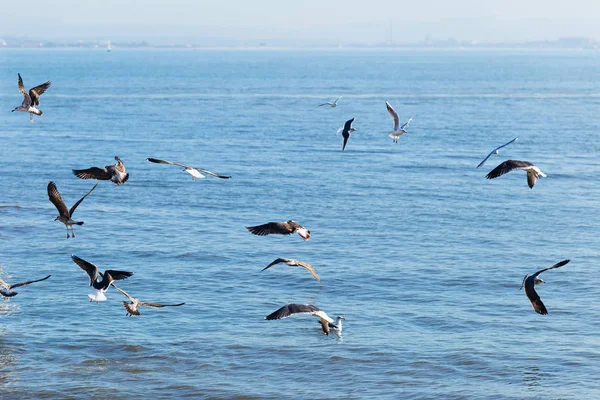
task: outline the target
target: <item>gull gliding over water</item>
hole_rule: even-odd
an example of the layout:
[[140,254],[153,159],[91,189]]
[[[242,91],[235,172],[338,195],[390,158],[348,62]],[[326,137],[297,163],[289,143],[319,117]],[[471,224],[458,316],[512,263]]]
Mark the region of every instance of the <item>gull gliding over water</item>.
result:
[[337,134],[341,134],[343,138],[343,146],[342,150],[344,151],[345,148],[348,140],[350,136],[350,134],[356,131],[356,129],[352,127],[352,123],[354,122],[355,118],[346,121],[346,122],[342,128],[338,129]]
[[306,314],[314,316],[319,318],[322,329],[325,334],[329,336],[330,328],[329,324],[334,322],[325,312],[321,310],[317,307],[313,305],[305,304],[287,304],[269,315],[265,317],[265,320],[277,320],[289,317],[295,314]]
[[310,272],[315,279],[320,283],[320,278],[314,269],[311,264],[297,260],[293,259],[285,258],[278,258],[271,263],[262,270],[263,271],[277,264],[282,263],[292,267],[301,267],[305,269]]
[[561,267],[567,264],[570,260],[567,259],[556,264],[551,267],[543,269],[537,272],[531,276],[525,275],[520,289],[524,289],[526,295],[530,301],[532,305],[534,310],[538,313],[544,315],[548,314],[547,310],[540,297],[535,290],[535,285],[545,283],[542,279],[538,278],[539,275],[545,271]]
[[119,157],[115,156],[116,164],[107,166],[103,168],[96,167],[80,170],[72,170],[73,174],[82,179],[86,179],[109,180],[118,185],[124,184],[129,179],[129,173],[126,172],[125,166]]
[[[72,260],[82,269],[87,273],[90,279],[90,284],[93,288],[93,292],[88,295],[90,302],[95,301],[97,303],[100,301],[104,301],[107,299],[104,294],[113,281],[125,279],[133,275],[133,272],[113,270],[105,270],[104,274],[98,271],[98,267],[97,266],[74,255],[72,255]],[[99,276],[103,279],[98,282],[98,276]]]
[[186,303],[170,304],[162,304],[146,302],[143,302],[138,299],[133,297],[123,290],[116,286],[113,281],[111,284],[114,288],[120,292],[130,300],[131,302],[123,301],[123,305],[127,312],[127,315],[130,316],[134,315],[137,316],[141,315],[137,308],[144,306],[156,308],[181,306]]
[[228,179],[232,176],[226,176],[217,174],[207,170],[190,166],[177,162],[173,162],[152,158],[147,158],[148,162],[163,164],[176,165],[184,168],[184,171],[190,174],[193,180],[205,178],[202,174],[203,173],[219,178],[224,179]]
[[20,282],[22,283],[12,284],[12,285],[7,283],[2,279],[0,277],[0,284],[4,289],[0,288],[0,294],[5,297],[12,297],[18,294],[18,293],[12,290],[12,289],[23,286],[38,282],[43,281],[49,278],[52,275],[49,275],[44,278],[30,281]]
[[50,86],[52,82],[48,81],[31,89],[27,92],[24,87],[23,81],[19,73],[18,75],[18,87],[21,94],[22,92],[24,99],[21,105],[13,109],[12,112],[16,111],[19,112],[28,112],[30,116],[30,122],[33,123],[34,121],[32,115],[35,114],[40,116],[44,113],[42,111],[36,108],[36,106],[39,106],[39,98]]
[[505,174],[515,169],[525,170],[527,174],[527,179],[528,185],[531,189],[535,185],[536,181],[539,177],[548,177],[540,169],[531,163],[527,161],[511,160],[507,160],[499,165],[487,174],[486,177],[488,179],[493,179]]
[[255,235],[262,236],[273,234],[289,235],[297,232],[299,236],[304,240],[309,240],[311,235],[310,231],[298,223],[293,220],[290,220],[286,222],[270,222],[262,225],[246,227],[246,229]]
[[499,149],[500,149],[518,140],[518,137],[496,148],[486,156],[484,160],[480,162],[478,166],[476,167],[478,168],[484,165],[484,163],[493,155],[495,155],[499,154]]
[[70,210],[66,206],[54,182],[49,182],[47,189],[49,199],[54,205],[57,209],[60,215],[54,219],[57,220],[65,224],[67,231],[67,238],[69,238],[69,227],[71,227],[72,237],[74,237],[73,225],[82,225],[85,223],[82,221],[76,221],[72,220],[72,216],[74,212],[80,203],[97,187],[98,183],[95,184],[93,188],[72,206]]
[[389,113],[393,121],[393,129],[395,130],[388,135],[390,138],[394,139],[394,143],[398,143],[398,140],[400,136],[407,132],[406,129],[412,120],[411,118],[404,124],[400,126],[400,119],[398,114],[390,104],[390,103],[386,101],[386,106]]
[[333,103],[329,102],[324,103],[319,105],[318,107],[329,105],[332,108],[336,108],[338,101],[344,96],[339,96]]

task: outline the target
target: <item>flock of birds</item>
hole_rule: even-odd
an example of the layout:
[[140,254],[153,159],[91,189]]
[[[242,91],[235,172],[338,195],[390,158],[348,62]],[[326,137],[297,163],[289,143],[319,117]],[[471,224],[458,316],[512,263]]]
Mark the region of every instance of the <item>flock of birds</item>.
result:
[[[92,293],[88,294],[89,302],[98,302],[107,300],[105,293],[111,285],[129,300],[122,302],[128,316],[140,316],[139,308],[144,306],[157,308],[182,306],[186,303],[164,304],[140,301],[115,285],[115,281],[127,279],[132,276],[134,272],[114,270],[107,270],[100,272],[97,266],[73,254],[72,261],[88,274]],[[318,318],[323,331],[327,336],[332,331],[341,337],[343,316],[337,316],[335,321],[324,311],[311,304],[292,304],[284,306],[265,317],[266,320],[278,320],[297,314],[307,314]],[[54,182],[49,182],[47,188],[49,200],[56,208],[59,214],[55,219],[65,224],[67,238],[75,237],[73,225],[84,225],[83,221],[73,221],[73,214],[77,208],[97,187],[97,183],[69,209],[63,200]],[[119,157],[115,157],[116,163],[103,168],[95,167],[71,171],[77,178],[110,181],[117,185],[125,184],[129,178],[125,165]],[[271,222],[260,225],[245,227],[253,235],[264,236],[273,234],[288,235],[296,233],[305,241],[310,239],[311,231],[295,221],[291,220],[284,222]],[[493,179],[515,170],[526,171],[528,187],[533,188],[538,178],[547,176],[537,167],[529,161],[505,160],[486,175],[487,179]],[[18,74],[18,87],[24,98],[22,104],[11,111],[30,113],[30,123],[34,122],[33,115],[42,116],[42,111],[38,109],[40,96],[51,86],[50,80],[26,91],[20,74]],[[540,314],[548,314],[547,310],[534,286],[545,282],[538,276],[545,271],[565,266],[571,260],[564,260],[548,268],[543,269],[530,276],[526,274],[521,286],[536,312]],[[231,177],[181,163],[153,158],[146,158],[151,163],[174,165],[178,166],[191,175],[193,180],[204,178],[206,174],[223,180]],[[393,131],[388,135],[396,144],[406,131],[413,118],[401,125],[400,117],[390,103],[386,101],[386,108],[393,121]],[[278,258],[263,269],[263,271],[279,264],[306,269],[320,284],[320,277],[311,264],[290,258]],[[7,299],[18,294],[12,289],[49,279],[50,275],[43,278],[10,285],[0,278],[0,293]],[[351,118],[336,132],[343,137],[342,151],[344,151],[351,134],[357,130],[351,126],[356,118]],[[485,157],[477,167],[481,167],[493,155],[499,154],[499,150],[515,142],[518,137],[498,147]],[[326,102],[318,106],[337,107],[342,95],[333,102]]]

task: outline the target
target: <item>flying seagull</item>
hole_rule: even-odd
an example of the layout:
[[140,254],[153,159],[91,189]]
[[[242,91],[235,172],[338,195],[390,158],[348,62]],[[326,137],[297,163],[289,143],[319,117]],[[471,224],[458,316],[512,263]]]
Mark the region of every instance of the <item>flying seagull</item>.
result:
[[71,227],[72,237],[74,237],[73,225],[82,225],[85,223],[82,221],[75,221],[71,219],[74,212],[78,206],[96,187],[98,183],[86,194],[72,206],[70,210],[68,210],[54,182],[49,182],[47,188],[49,199],[54,205],[57,209],[60,215],[54,219],[58,220],[64,224],[65,224],[67,231],[67,238],[69,238],[69,227]]
[[52,275],[49,275],[44,278],[30,281],[20,282],[22,283],[12,284],[12,285],[7,283],[2,279],[0,279],[0,284],[4,289],[0,288],[0,294],[5,297],[12,297],[18,294],[18,293],[12,290],[12,289],[23,286],[28,285],[32,283],[43,281],[49,278]]
[[294,314],[308,314],[319,318],[322,329],[325,334],[329,336],[330,328],[329,324],[334,322],[325,312],[321,310],[317,307],[313,305],[305,304],[287,304],[271,314],[265,317],[265,320],[277,320],[289,317]]
[[[82,269],[87,273],[90,279],[90,284],[93,288],[93,292],[88,295],[90,302],[95,301],[97,303],[100,301],[104,301],[107,299],[104,294],[114,280],[123,280],[133,275],[133,272],[113,270],[105,270],[104,274],[98,271],[98,267],[97,266],[74,255],[72,255],[72,260]],[[103,280],[97,280],[99,275]]]
[[394,143],[398,143],[398,140],[400,136],[407,132],[406,129],[413,119],[411,117],[407,122],[400,126],[400,119],[398,114],[390,104],[390,103],[386,101],[386,106],[389,113],[393,121],[393,129],[395,130],[388,135],[390,138],[394,139]]
[[343,138],[343,150],[342,148],[343,152],[345,148],[349,137],[351,136],[349,135],[357,130],[351,126],[355,119],[354,117],[346,122],[342,128],[338,129],[337,134],[341,134]]
[[292,267],[301,267],[305,269],[310,272],[315,279],[320,283],[320,278],[314,269],[311,264],[294,259],[284,258],[278,258],[271,263],[262,270],[263,271],[277,264],[282,263]]
[[530,301],[532,305],[534,310],[538,313],[544,315],[548,314],[547,310],[540,297],[535,290],[535,285],[546,282],[537,276],[546,271],[561,267],[565,265],[571,261],[567,259],[556,264],[551,267],[543,269],[537,272],[533,276],[525,275],[520,289],[524,289],[526,295]]
[[319,105],[318,107],[329,105],[332,108],[338,107],[337,106],[338,101],[344,96],[339,96],[333,103],[329,102],[324,103]]
[[157,308],[168,307],[182,306],[186,303],[170,304],[162,304],[146,302],[143,302],[138,299],[133,297],[123,290],[118,287],[113,283],[111,284],[114,288],[120,292],[130,300],[131,302],[123,301],[123,305],[127,312],[126,316],[130,316],[134,315],[137,316],[141,315],[137,308],[144,306]]
[[103,168],[96,167],[80,170],[72,170],[73,174],[82,179],[86,179],[109,180],[118,185],[124,184],[129,179],[129,173],[126,172],[125,166],[119,157],[115,156],[116,164],[107,166]]
[[212,176],[223,179],[228,179],[232,176],[226,176],[217,174],[207,170],[190,166],[177,162],[173,162],[152,158],[146,158],[150,162],[164,164],[176,165],[184,168],[184,171],[188,173],[192,176],[192,180],[200,179],[205,178],[204,174],[212,175]]
[[24,87],[23,81],[19,73],[18,75],[18,84],[19,92],[23,94],[24,99],[21,105],[13,109],[12,112],[16,111],[19,112],[28,112],[30,116],[30,122],[33,123],[34,121],[32,115],[35,114],[40,116],[44,113],[42,111],[36,108],[36,106],[39,106],[39,98],[50,86],[52,82],[48,81],[31,89],[27,92]]
[[305,240],[309,240],[311,235],[310,231],[299,224],[292,220],[285,222],[270,222],[262,225],[246,227],[246,229],[255,235],[261,236],[265,236],[271,234],[277,234],[288,235],[296,233]]
[[495,155],[499,154],[499,149],[500,149],[518,140],[518,137],[496,148],[486,156],[484,160],[480,162],[478,166],[476,167],[478,168],[484,165],[484,163],[493,155]]
[[540,169],[531,163],[527,161],[511,160],[507,160],[502,163],[495,168],[486,175],[486,179],[493,179],[505,174],[515,169],[525,170],[527,174],[527,179],[528,185],[531,189],[535,185],[536,181],[539,177],[548,177]]

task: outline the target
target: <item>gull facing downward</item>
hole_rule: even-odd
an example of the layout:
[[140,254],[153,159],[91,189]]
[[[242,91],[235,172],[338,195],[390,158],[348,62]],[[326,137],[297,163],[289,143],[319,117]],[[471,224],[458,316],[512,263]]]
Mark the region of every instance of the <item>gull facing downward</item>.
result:
[[82,179],[86,179],[109,180],[118,185],[124,184],[129,179],[129,173],[126,172],[125,166],[119,157],[115,156],[116,164],[107,166],[103,168],[96,167],[80,170],[72,170],[73,174]]
[[478,168],[484,165],[484,164],[492,155],[496,155],[499,154],[499,149],[500,149],[518,140],[518,137],[498,147],[488,154],[483,161],[481,161],[477,167]]
[[97,187],[98,183],[86,194],[72,206],[70,210],[68,210],[54,182],[49,182],[47,189],[49,199],[54,205],[57,209],[60,215],[54,219],[57,220],[65,224],[67,231],[67,238],[69,238],[69,227],[71,227],[72,236],[74,239],[74,232],[73,225],[82,225],[85,223],[82,221],[76,221],[72,220],[72,216],[74,212],[80,203]]
[[298,223],[293,220],[290,220],[286,222],[270,222],[262,225],[246,227],[246,229],[255,235],[261,236],[265,236],[271,234],[275,234],[288,235],[296,233],[304,240],[309,240],[311,235],[310,231]]
[[32,115],[35,114],[40,116],[44,113],[42,111],[36,108],[36,106],[39,106],[39,98],[50,86],[52,82],[48,81],[31,89],[27,92],[24,87],[23,81],[19,73],[18,75],[18,84],[19,92],[23,94],[24,99],[21,105],[13,109],[12,112],[16,111],[19,112],[28,112],[30,116],[30,122],[33,123],[34,121]]
[[537,272],[531,276],[525,275],[520,289],[524,289],[526,295],[530,301],[532,305],[534,310],[538,313],[544,315],[548,314],[547,310],[540,297],[535,290],[535,285],[545,283],[542,279],[538,278],[538,276],[545,271],[561,267],[565,265],[571,261],[567,259],[556,264],[551,267],[541,270]]
[[[93,288],[93,292],[88,295],[90,302],[95,301],[97,303],[100,301],[104,301],[107,299],[104,294],[114,280],[123,280],[133,275],[133,272],[113,270],[105,270],[104,274],[98,271],[98,267],[97,266],[74,255],[72,255],[72,260],[82,269],[87,273],[90,279],[90,284]],[[102,277],[102,281],[98,281],[98,276]]]
[[344,151],[345,148],[348,140],[350,136],[350,134],[356,131],[356,129],[351,126],[355,119],[354,117],[346,122],[342,128],[338,129],[337,134],[341,134],[343,138],[343,146],[342,150]]
[[305,304],[287,304],[269,315],[265,317],[265,320],[277,320],[289,317],[294,314],[306,314],[314,316],[319,318],[322,329],[325,334],[329,336],[330,328],[329,323],[333,323],[333,319],[330,318],[325,312],[321,310],[317,307],[313,305]]
[[2,279],[0,277],[0,286],[4,287],[5,289],[0,288],[0,294],[5,297],[12,297],[18,294],[19,293],[12,290],[12,289],[23,286],[38,282],[43,281],[49,278],[52,275],[49,275],[44,278],[30,281],[20,282],[22,283],[12,284],[12,285],[7,283]]
[[190,174],[193,180],[205,178],[205,177],[202,173],[208,174],[218,178],[227,179],[231,178],[231,176],[225,176],[217,174],[207,170],[190,166],[177,162],[173,162],[152,158],[146,158],[150,162],[164,164],[176,165],[184,168],[184,171]]
[[507,160],[499,165],[487,174],[486,177],[488,179],[493,179],[505,174],[515,169],[525,170],[527,174],[527,179],[528,185],[531,189],[535,185],[536,181],[539,177],[548,177],[540,169],[531,163],[527,161],[511,160]]
[[170,304],[162,304],[146,302],[143,302],[138,299],[133,297],[123,290],[118,287],[113,283],[111,284],[114,288],[120,292],[130,300],[131,302],[123,301],[123,305],[127,312],[126,316],[130,316],[134,315],[137,316],[141,315],[137,308],[142,306],[158,308],[167,307],[172,307],[181,306],[186,303]]
[[336,108],[337,106],[337,102],[344,96],[339,96],[333,103],[329,102],[324,103],[319,105],[318,107],[319,107],[323,106],[328,105],[332,108]]
[[393,121],[393,129],[395,130],[388,135],[390,138],[394,139],[394,143],[398,143],[398,140],[400,136],[407,132],[406,129],[412,120],[411,118],[404,124],[400,127],[400,119],[398,114],[390,104],[390,103],[386,101],[386,106],[389,113]]
[[284,258],[278,258],[271,263],[262,270],[263,271],[277,264],[282,263],[292,267],[296,266],[297,267],[301,267],[305,269],[312,274],[313,277],[320,283],[320,278],[314,269],[311,264],[294,259]]

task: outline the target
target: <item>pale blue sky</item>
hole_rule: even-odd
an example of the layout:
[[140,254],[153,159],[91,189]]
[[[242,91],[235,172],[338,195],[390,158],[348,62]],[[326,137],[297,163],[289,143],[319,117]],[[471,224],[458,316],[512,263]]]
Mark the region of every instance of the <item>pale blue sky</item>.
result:
[[301,43],[369,43],[385,41],[390,20],[393,21],[394,42],[421,41],[427,33],[438,39],[454,38],[464,40],[469,39],[481,41],[517,41],[551,39],[563,36],[588,36],[600,39],[600,1],[594,0],[545,1],[539,0],[419,0],[309,0],[305,1],[267,0],[200,1],[184,0],[107,0],[101,1],[61,0],[45,1],[31,0],[26,3],[10,1],[4,2],[0,16],[0,36],[27,36],[40,39],[51,38],[87,39],[122,38],[168,41],[179,38],[191,41],[218,42],[236,41],[240,42],[255,41]]

